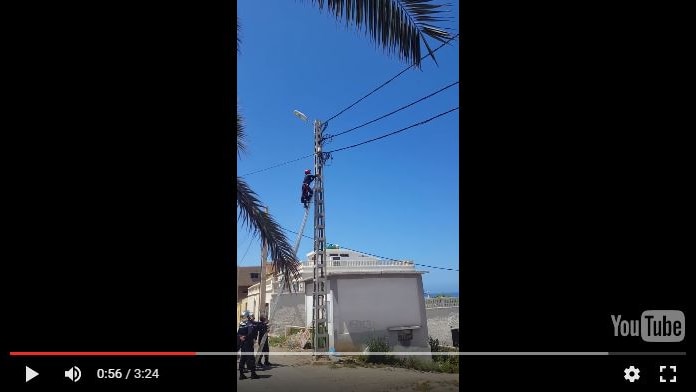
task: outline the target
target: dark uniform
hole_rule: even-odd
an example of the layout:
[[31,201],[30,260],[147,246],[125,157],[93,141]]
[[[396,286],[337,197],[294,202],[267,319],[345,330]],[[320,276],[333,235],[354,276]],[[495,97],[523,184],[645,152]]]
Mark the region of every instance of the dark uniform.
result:
[[[262,357],[266,357],[265,358],[264,366],[270,366],[269,357],[269,347],[268,336],[263,347],[259,347],[259,351],[266,354],[260,355],[258,361],[258,366],[262,365],[261,364]],[[262,317],[260,322],[257,325],[258,341],[260,346],[264,335],[267,334],[268,328],[267,321]]]
[[305,204],[305,208],[307,205],[311,199],[313,195],[313,191],[310,185],[312,181],[316,178],[316,175],[306,174],[302,186],[302,192],[301,203]]
[[254,350],[254,342],[257,331],[254,322],[250,320],[243,320],[240,324],[239,329],[237,334],[241,351],[241,357],[239,365],[240,380],[247,378],[243,373],[244,366],[246,365],[251,372],[251,379],[259,378],[255,371]]

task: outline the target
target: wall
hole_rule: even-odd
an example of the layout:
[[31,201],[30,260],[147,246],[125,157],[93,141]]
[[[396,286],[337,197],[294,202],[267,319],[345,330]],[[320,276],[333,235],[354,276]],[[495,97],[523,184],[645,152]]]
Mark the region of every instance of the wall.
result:
[[[332,328],[334,337],[333,342],[336,351],[362,351],[367,340],[372,337],[386,338],[394,351],[429,351],[428,339],[428,328],[423,295],[422,278],[421,274],[400,274],[330,276],[329,281],[332,292],[333,320]],[[398,341],[399,332],[388,330],[390,327],[417,326],[410,341]]]
[[428,330],[431,337],[439,340],[440,345],[453,346],[451,328],[459,328],[459,306],[455,307],[435,308],[427,309],[426,310]]
[[[305,293],[288,293],[280,295],[271,312],[273,318],[269,320],[273,328],[270,332],[271,334],[282,335],[284,331],[284,326],[306,326],[305,319],[306,315],[305,304]],[[275,295],[273,300],[275,301]]]
[[243,298],[240,302],[238,306],[237,321],[241,323],[242,318],[241,316],[241,312],[245,310],[250,310],[250,305],[247,298]]

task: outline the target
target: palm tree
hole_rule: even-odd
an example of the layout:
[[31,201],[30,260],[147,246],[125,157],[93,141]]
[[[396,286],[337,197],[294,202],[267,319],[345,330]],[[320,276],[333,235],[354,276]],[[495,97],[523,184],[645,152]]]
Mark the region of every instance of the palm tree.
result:
[[[239,209],[239,217],[253,234],[259,234],[261,242],[267,244],[275,275],[282,274],[286,287],[290,284],[291,280],[298,277],[299,273],[298,269],[299,264],[293,248],[289,243],[280,226],[266,211],[255,193],[242,178],[237,176],[237,205]],[[237,135],[237,153],[239,157],[245,151],[244,130],[241,115],[237,113],[236,127]]]
[[421,52],[421,41],[430,55],[437,64],[433,51],[424,36],[428,36],[443,43],[450,40],[453,36],[446,29],[437,27],[433,24],[447,20],[447,18],[440,15],[446,11],[447,4],[434,4],[433,0],[311,0],[312,4],[317,4],[320,10],[326,9],[338,19],[345,19],[346,24],[352,23],[359,29],[364,26],[366,34],[376,43],[390,54],[397,53],[400,60],[410,62],[420,68]]
[[[446,20],[438,14],[445,12],[443,4],[434,4],[432,0],[310,0],[322,10],[325,8],[339,19],[345,19],[347,25],[351,23],[360,28],[365,25],[365,32],[375,42],[390,54],[397,53],[400,60],[410,62],[420,68],[421,52],[420,42],[424,44],[430,56],[435,60],[434,54],[425,38],[427,36],[444,43],[453,38],[448,31],[431,24]],[[257,196],[244,180],[237,176],[237,205],[239,209],[239,216],[251,232],[260,235],[261,242],[267,244],[275,275],[282,274],[286,287],[298,274],[299,262],[281,227],[264,209]],[[236,128],[237,136],[237,151],[239,157],[245,150],[243,121],[238,111]],[[240,23],[237,19],[237,50],[239,54],[240,36]]]

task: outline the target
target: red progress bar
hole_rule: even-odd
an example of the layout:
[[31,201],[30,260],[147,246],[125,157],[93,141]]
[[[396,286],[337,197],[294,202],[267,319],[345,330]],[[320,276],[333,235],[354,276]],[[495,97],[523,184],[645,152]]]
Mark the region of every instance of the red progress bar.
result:
[[51,356],[74,357],[80,356],[81,357],[110,356],[146,356],[150,357],[157,356],[196,356],[196,352],[125,352],[122,351],[118,352],[10,352],[10,356]]

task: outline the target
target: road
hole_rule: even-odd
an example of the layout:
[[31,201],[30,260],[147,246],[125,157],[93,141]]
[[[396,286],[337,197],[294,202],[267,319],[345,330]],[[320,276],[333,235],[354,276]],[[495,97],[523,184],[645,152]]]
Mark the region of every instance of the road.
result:
[[388,367],[376,368],[348,367],[342,364],[324,365],[311,365],[311,356],[285,356],[273,355],[274,348],[271,348],[271,362],[275,365],[269,369],[257,371],[261,379],[237,380],[238,391],[249,392],[263,391],[342,392],[387,392],[398,391],[402,392],[415,391],[440,392],[451,392],[459,390],[459,374],[429,373],[406,369]]

